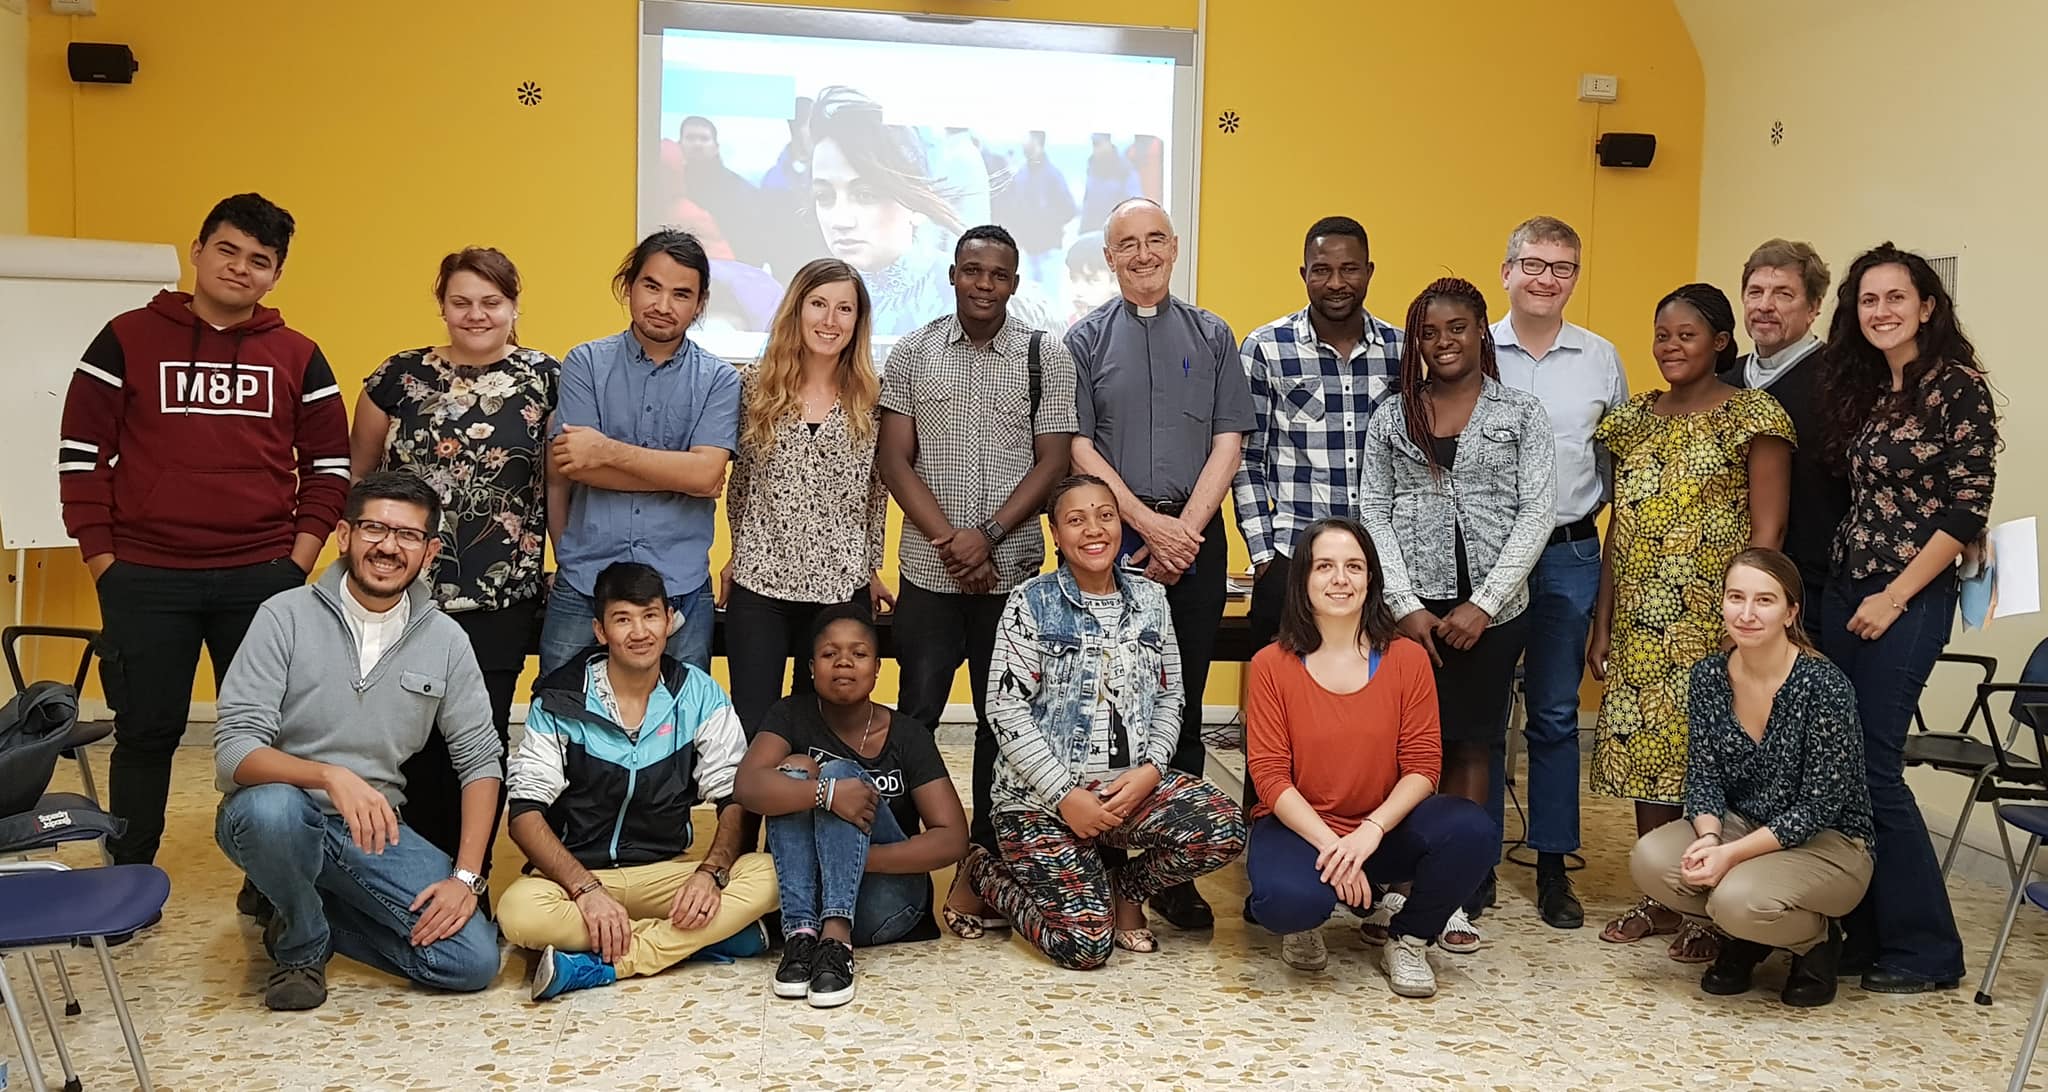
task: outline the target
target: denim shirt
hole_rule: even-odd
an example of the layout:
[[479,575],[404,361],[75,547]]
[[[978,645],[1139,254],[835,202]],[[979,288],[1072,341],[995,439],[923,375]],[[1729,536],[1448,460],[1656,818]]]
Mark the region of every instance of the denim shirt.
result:
[[1546,545],[1554,523],[1556,446],[1546,412],[1537,397],[1487,377],[1468,423],[1460,435],[1453,467],[1434,478],[1424,455],[1408,438],[1404,409],[1398,397],[1383,402],[1368,426],[1361,460],[1364,474],[1363,522],[1373,539],[1383,568],[1383,598],[1396,619],[1423,607],[1422,599],[1457,599],[1456,538],[1462,532],[1474,585],[1471,601],[1497,623],[1517,617],[1528,605],[1527,578]]
[[[986,709],[999,750],[992,800],[998,809],[1056,811],[1060,800],[1077,786],[1087,757],[1096,701],[1112,700],[1125,725],[1143,729],[1142,744],[1133,747],[1134,758],[1165,770],[1179,740],[1184,686],[1164,588],[1153,581],[1116,573],[1117,591],[1125,604],[1115,628],[1106,632],[1087,607],[1068,567],[1032,578],[1011,591],[999,622],[987,689]],[[1125,664],[1121,678],[1103,679],[1105,664]]]

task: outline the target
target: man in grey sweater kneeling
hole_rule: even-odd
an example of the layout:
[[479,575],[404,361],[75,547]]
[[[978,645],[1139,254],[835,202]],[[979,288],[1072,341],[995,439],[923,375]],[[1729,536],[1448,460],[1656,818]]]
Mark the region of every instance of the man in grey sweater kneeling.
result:
[[[502,757],[482,676],[464,630],[439,610],[417,577],[439,550],[440,502],[435,489],[410,472],[377,472],[355,483],[336,532],[343,557],[314,584],[277,594],[262,605],[222,683],[215,736],[216,781],[225,795],[217,815],[216,841],[271,906],[262,939],[274,963],[264,1000],[274,1010],[314,1009],[326,1000],[325,965],[334,951],[427,986],[456,991],[481,991],[500,968],[496,928],[477,910],[493,815],[498,807]],[[460,850],[454,862],[397,817],[405,798],[401,766],[438,726],[462,781]]]

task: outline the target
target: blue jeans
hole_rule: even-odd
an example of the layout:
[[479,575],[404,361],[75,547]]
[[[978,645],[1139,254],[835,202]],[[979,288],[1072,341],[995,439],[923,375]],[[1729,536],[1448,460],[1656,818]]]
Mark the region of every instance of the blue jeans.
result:
[[[928,875],[869,873],[865,867],[869,845],[901,843],[907,838],[885,802],[879,801],[868,833],[835,815],[815,808],[765,819],[768,847],[776,865],[784,936],[818,929],[823,918],[849,919],[853,947],[866,947],[890,943],[906,936],[929,910],[930,882]],[[845,759],[824,762],[819,775],[826,779],[858,779],[875,784],[858,765]],[[810,781],[807,771],[784,770],[785,776]]]
[[[1554,544],[1545,549],[1529,578],[1531,602],[1523,617],[1530,619],[1524,665],[1524,686],[1527,710],[1525,734],[1528,768],[1526,845],[1540,853],[1572,853],[1580,848],[1579,798],[1581,755],[1579,741],[1580,687],[1585,671],[1585,652],[1601,577],[1600,543],[1596,538]],[[1505,770],[1494,770],[1488,812],[1502,815]]]
[[[540,672],[543,677],[598,644],[591,626],[596,613],[593,601],[558,577],[549,595],[540,648]],[[669,597],[668,604],[682,616],[682,623],[667,642],[666,653],[673,658],[709,671],[715,612],[714,599],[708,582],[693,591]]]
[[1953,574],[1943,574],[1911,600],[1906,611],[1875,641],[1862,640],[1845,628],[1862,600],[1886,587],[1888,574],[1853,581],[1839,575],[1830,582],[1822,607],[1823,650],[1848,676],[1856,691],[1874,828],[1872,881],[1862,902],[1843,922],[1850,949],[1870,956],[1872,965],[1934,981],[1956,980],[1963,972],[1962,946],[1939,865],[1916,799],[1903,778],[1903,747],[1921,694],[1935,662],[1950,637],[1956,614],[1958,583]]
[[[1386,835],[1372,857],[1365,862],[1364,871],[1373,884],[1413,883],[1405,908],[1393,917],[1390,930],[1394,934],[1424,938],[1433,943],[1455,910],[1459,909],[1478,887],[1496,859],[1498,838],[1491,821],[1479,806],[1456,796],[1434,795],[1424,799]],[[1322,881],[1315,865],[1316,849],[1276,817],[1269,815],[1256,819],[1251,828],[1245,866],[1251,892],[1246,904],[1248,916],[1269,931],[1283,935],[1319,928],[1338,904],[1336,890]]]
[[426,947],[415,947],[408,938],[420,915],[408,909],[421,891],[452,874],[452,860],[411,828],[401,825],[397,843],[377,855],[366,854],[352,842],[345,820],[322,811],[307,792],[285,784],[264,784],[241,789],[223,801],[217,813],[216,840],[226,855],[271,903],[282,921],[270,952],[278,967],[322,967],[334,951],[419,984],[454,991],[479,991],[492,984],[500,965],[496,927],[480,912],[473,914],[456,935]]

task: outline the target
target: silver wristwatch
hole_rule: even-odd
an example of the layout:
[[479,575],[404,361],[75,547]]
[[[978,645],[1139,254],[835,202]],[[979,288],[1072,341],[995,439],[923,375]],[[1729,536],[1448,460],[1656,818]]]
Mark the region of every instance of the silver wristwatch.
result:
[[452,877],[463,884],[475,895],[483,895],[487,889],[486,881],[481,875],[458,867],[453,870]]

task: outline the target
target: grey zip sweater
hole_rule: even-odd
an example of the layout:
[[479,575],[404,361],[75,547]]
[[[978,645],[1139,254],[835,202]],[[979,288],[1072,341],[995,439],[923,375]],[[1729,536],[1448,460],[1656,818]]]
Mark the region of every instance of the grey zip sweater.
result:
[[[222,683],[214,741],[217,785],[225,795],[239,790],[233,773],[252,752],[267,746],[304,760],[342,766],[359,775],[397,807],[406,801],[400,764],[422,749],[431,729],[439,726],[462,783],[502,776],[502,756],[483,679],[466,633],[434,604],[422,583],[408,589],[409,622],[365,678],[361,674],[357,642],[341,603],[346,564],[336,562],[313,584],[274,595],[260,607]],[[310,793],[325,811],[334,812],[324,792]]]

